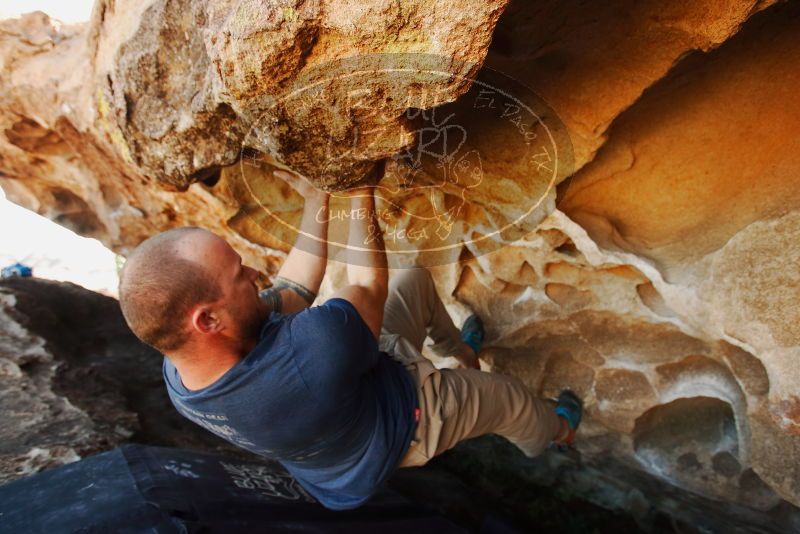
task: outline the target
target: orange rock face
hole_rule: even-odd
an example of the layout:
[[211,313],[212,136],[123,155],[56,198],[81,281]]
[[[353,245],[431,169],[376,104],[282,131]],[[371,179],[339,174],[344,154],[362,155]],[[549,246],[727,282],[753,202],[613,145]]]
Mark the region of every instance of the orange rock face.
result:
[[[410,2],[148,1],[143,3],[99,1],[89,24],[61,27],[40,13],[0,23],[0,184],[12,200],[125,253],[149,235],[176,226],[197,223],[221,234],[266,274],[274,273],[293,240],[303,201],[269,172],[277,166],[293,167],[330,192],[361,182],[379,159],[390,158],[377,203],[393,267],[429,265],[453,315],[462,320],[470,309],[483,315],[489,337],[483,359],[496,372],[514,374],[543,396],[568,386],[584,396],[588,417],[578,449],[588,458],[612,458],[695,493],[764,511],[785,500],[800,506],[800,174],[800,4],[750,0],[673,3],[634,0],[610,3],[494,1]],[[330,239],[344,244],[348,204],[334,197]],[[329,290],[341,276],[333,264],[327,284]]]

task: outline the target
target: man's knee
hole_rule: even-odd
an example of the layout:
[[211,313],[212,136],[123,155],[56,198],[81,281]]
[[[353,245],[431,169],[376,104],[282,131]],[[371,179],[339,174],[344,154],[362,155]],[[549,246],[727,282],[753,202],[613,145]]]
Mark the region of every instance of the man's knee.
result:
[[426,268],[420,267],[414,267],[400,270],[390,278],[390,291],[402,291],[408,289],[415,291],[420,291],[428,289],[433,285],[431,273]]

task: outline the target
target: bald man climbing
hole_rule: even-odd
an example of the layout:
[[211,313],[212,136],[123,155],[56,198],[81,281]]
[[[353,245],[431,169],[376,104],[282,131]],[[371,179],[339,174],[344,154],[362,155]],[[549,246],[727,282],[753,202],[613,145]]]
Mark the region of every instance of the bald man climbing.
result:
[[[120,303],[127,322],[137,337],[164,353],[163,374],[172,403],[182,415],[234,444],[279,461],[309,493],[330,509],[354,508],[368,500],[397,467],[421,465],[465,439],[489,433],[502,434],[529,456],[540,454],[549,444],[570,442],[581,419],[581,404],[573,394],[564,391],[555,407],[535,397],[515,378],[479,371],[477,357],[483,337],[481,321],[472,315],[460,332],[452,323],[426,269],[405,269],[389,281],[385,251],[375,212],[373,187],[349,191],[352,210],[363,210],[367,218],[350,218],[347,276],[348,283],[323,304],[312,307],[327,265],[327,217],[315,216],[328,208],[328,196],[292,173],[275,171],[304,197],[305,205],[297,240],[270,288],[259,293],[255,283],[258,274],[221,237],[200,228],[177,228],[145,240],[129,257],[120,276]],[[466,369],[436,369],[420,352],[428,335],[433,341],[432,350],[443,356],[455,356]]]

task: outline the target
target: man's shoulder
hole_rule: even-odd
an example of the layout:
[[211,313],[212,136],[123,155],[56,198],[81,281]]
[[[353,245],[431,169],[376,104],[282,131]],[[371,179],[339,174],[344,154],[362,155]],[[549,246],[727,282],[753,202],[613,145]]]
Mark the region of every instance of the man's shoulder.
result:
[[346,300],[341,298],[332,298],[319,305],[306,308],[292,315],[294,319],[309,320],[325,320],[327,319],[340,320],[344,318],[348,318],[353,315],[359,315],[353,304]]
[[325,353],[327,358],[339,358],[338,365],[345,365],[353,359],[377,352],[377,341],[352,304],[345,300],[336,298],[330,300],[319,306],[312,307],[297,313],[291,322],[291,343],[298,356],[305,359],[304,353]]
[[354,306],[344,299],[332,299],[321,305],[308,308],[294,314],[289,321],[293,344],[313,343],[318,345],[325,342],[337,342],[341,340],[347,340],[354,341],[358,339],[361,331],[365,326]]

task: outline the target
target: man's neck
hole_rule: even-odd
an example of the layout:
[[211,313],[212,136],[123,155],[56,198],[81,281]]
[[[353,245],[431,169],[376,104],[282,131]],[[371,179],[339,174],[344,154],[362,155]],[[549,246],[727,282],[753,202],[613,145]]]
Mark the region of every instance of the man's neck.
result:
[[176,368],[183,384],[188,390],[199,390],[212,384],[239,362],[243,358],[239,354],[228,351],[211,351],[207,350],[190,355],[184,354],[166,355]]

